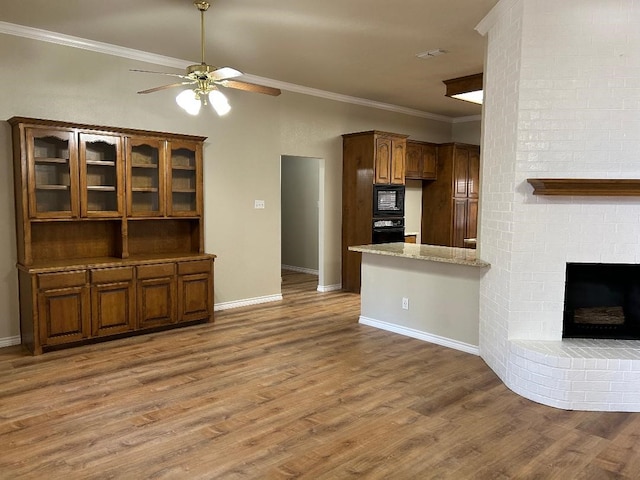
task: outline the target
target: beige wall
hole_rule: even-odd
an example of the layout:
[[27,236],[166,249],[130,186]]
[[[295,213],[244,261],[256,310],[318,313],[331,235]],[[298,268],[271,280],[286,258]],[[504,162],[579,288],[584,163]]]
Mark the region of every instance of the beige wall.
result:
[[456,142],[465,143],[475,145],[481,145],[481,120],[476,121],[473,121],[454,123],[452,131],[452,140]]
[[318,259],[319,249],[319,209],[320,159],[315,158],[288,156],[283,156],[281,162],[281,264],[316,271],[319,267]]
[[[479,283],[486,269],[471,266],[442,263],[416,259],[365,253],[362,260],[361,321],[371,325],[475,353],[479,343]],[[402,298],[408,298],[409,309],[402,309]]]
[[[215,303],[222,303],[280,294],[280,157],[284,154],[325,159],[325,174],[324,249],[320,256],[324,259],[325,285],[340,284],[342,133],[378,129],[407,134],[418,140],[445,142],[452,139],[452,124],[303,95],[285,92],[279,98],[236,91],[227,91],[233,111],[223,119],[204,109],[197,118],[186,115],[174,103],[175,90],[141,96],[136,91],[165,83],[164,77],[128,72],[130,68],[171,71],[167,68],[93,52],[0,34],[0,119],[5,120],[13,116],[27,116],[109,126],[118,126],[207,136],[204,153],[205,209],[205,249],[217,255],[215,279]],[[0,164],[5,173],[0,177],[0,222],[4,227],[0,233],[0,340],[19,335],[18,294],[15,265],[16,259],[10,132],[8,123],[0,122]],[[266,209],[257,211],[253,208],[254,199],[265,199]]]

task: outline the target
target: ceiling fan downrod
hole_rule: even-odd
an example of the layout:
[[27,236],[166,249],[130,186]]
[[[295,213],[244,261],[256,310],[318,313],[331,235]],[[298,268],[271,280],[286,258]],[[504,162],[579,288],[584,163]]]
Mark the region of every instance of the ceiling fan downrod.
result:
[[205,1],[194,1],[194,5],[199,9],[201,16],[201,64],[206,66],[205,59],[205,31],[204,16],[204,12],[207,11],[210,6],[210,3]]

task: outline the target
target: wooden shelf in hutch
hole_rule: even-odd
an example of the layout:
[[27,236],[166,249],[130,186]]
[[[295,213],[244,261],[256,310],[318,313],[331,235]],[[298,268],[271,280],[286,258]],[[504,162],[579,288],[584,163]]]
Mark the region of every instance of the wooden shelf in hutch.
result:
[[574,196],[640,196],[640,179],[592,179],[570,178],[530,178],[526,181],[534,187],[533,195]]

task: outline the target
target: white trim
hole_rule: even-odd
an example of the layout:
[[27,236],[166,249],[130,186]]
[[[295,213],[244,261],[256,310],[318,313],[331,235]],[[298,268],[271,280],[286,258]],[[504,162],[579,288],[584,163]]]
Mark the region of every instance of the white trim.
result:
[[252,298],[234,301],[218,303],[214,305],[214,311],[218,311],[254,305],[271,302],[279,301],[283,300],[282,294],[275,294],[277,295],[272,295]]
[[0,348],[18,345],[21,343],[21,335],[16,335],[18,336],[0,338]]
[[303,267],[300,267],[281,264],[281,268],[285,270],[289,270],[313,275],[318,276],[319,273],[318,270],[311,269]]
[[22,37],[70,47],[82,49],[104,54],[126,58],[163,66],[184,69],[189,65],[196,62],[190,62],[174,58],[101,42],[30,27],[0,21],[0,33]]
[[342,289],[342,284],[335,284],[333,285],[318,285],[317,290],[318,292],[325,293],[330,292],[337,291]]
[[475,355],[479,355],[479,347],[474,345],[469,344],[448,338],[439,336],[422,331],[382,321],[377,320],[362,316],[359,316],[359,323],[406,336],[429,342]]
[[249,82],[253,82],[291,92],[303,94],[341,102],[348,103],[400,113],[418,117],[430,119],[449,123],[453,122],[454,118],[446,116],[409,108],[341,94],[326,91],[298,85],[248,74],[246,74],[239,78]]
[[[190,65],[199,62],[188,61],[101,42],[30,27],[0,21],[0,33],[22,37],[56,44],[149,63],[156,65],[182,69]],[[347,103],[368,107],[449,123],[453,123],[455,118],[423,111],[375,101],[326,91],[248,74],[238,78],[249,82],[253,82],[291,92]]]
[[482,115],[472,115],[474,116],[458,117],[453,119],[452,122],[454,124],[471,122],[480,121],[482,120]]

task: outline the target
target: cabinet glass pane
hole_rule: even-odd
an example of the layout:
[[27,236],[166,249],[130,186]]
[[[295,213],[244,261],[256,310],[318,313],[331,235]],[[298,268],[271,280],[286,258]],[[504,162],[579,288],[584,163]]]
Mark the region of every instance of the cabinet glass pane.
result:
[[70,182],[69,141],[54,137],[34,138],[34,163],[36,206],[36,212],[48,212],[71,211]]
[[133,212],[158,212],[160,208],[159,203],[159,152],[158,148],[144,144],[145,145],[132,146],[131,157],[131,207]]
[[117,181],[116,168],[117,150],[114,144],[101,141],[87,142],[85,146],[86,172],[87,198],[87,211],[117,211]]
[[171,176],[172,180],[171,185],[171,191],[172,211],[177,212],[189,212],[196,211],[196,162],[195,151],[185,148],[179,148],[171,150]]

